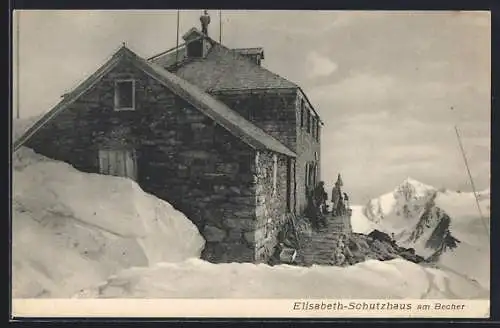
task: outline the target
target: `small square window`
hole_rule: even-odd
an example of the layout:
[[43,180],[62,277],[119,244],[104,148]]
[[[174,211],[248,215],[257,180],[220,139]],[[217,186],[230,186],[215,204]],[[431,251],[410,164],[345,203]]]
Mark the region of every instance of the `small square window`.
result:
[[135,80],[120,80],[115,82],[115,91],[114,104],[115,110],[135,110]]

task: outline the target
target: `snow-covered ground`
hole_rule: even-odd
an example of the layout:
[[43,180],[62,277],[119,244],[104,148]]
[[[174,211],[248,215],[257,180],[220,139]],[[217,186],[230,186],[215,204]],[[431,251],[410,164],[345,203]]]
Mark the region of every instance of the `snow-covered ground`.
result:
[[[397,240],[402,246],[415,248],[418,254],[425,256],[431,255],[434,250],[425,247],[438,222],[427,222],[420,236],[415,240],[407,240],[415,231],[425,207],[433,193],[436,193],[435,206],[442,209],[451,218],[450,231],[452,236],[460,241],[457,248],[444,252],[439,259],[439,266],[451,270],[476,280],[481,283],[484,287],[489,288],[490,282],[490,248],[488,235],[490,211],[490,194],[489,189],[479,192],[480,206],[484,219],[480,217],[475,198],[472,192],[439,191],[435,188],[410,178],[408,178],[392,192],[383,195],[370,201],[366,206],[352,206],[353,210],[352,223],[353,231],[366,234],[375,229],[388,233],[394,233]],[[433,216],[435,208],[433,208],[430,215]],[[406,204],[406,213],[404,209]]]
[[436,204],[441,207],[449,214],[452,219],[450,229],[454,237],[461,241],[458,247],[453,251],[442,254],[439,262],[442,267],[447,267],[477,280],[484,286],[490,288],[490,240],[489,236],[490,226],[490,200],[489,189],[479,192],[479,203],[484,220],[480,219],[475,198],[473,193],[460,193],[452,192],[440,193],[436,200]]
[[128,179],[79,172],[68,164],[49,160],[35,154],[29,149],[21,148],[14,159],[13,188],[12,253],[13,297],[68,297],[82,289],[103,281],[111,274],[132,266],[146,266],[161,262],[175,262],[199,256],[205,242],[197,229],[183,214],[177,211],[169,204],[151,195],[144,193],[136,183]]
[[276,266],[234,263],[226,264],[213,264],[197,259],[193,259],[180,263],[163,263],[150,268],[135,268],[123,271],[119,274],[109,279],[106,283],[81,293],[75,297],[134,298],[317,298],[376,299],[419,299],[438,298],[461,299],[488,298],[488,293],[482,288],[458,275],[431,268],[425,268],[411,262],[400,259],[383,262],[371,260],[348,267],[314,266],[310,268],[284,265]]
[[64,163],[48,159],[22,147],[13,157],[12,277],[14,298],[53,298],[84,297],[153,298],[157,297],[194,298],[358,298],[488,298],[488,291],[472,281],[450,271],[428,268],[400,259],[383,262],[372,260],[348,267],[296,267],[285,265],[275,266],[233,263],[227,264],[212,264],[198,259],[205,242],[195,226],[181,213],[165,202],[144,192],[135,182],[123,178],[83,173]]

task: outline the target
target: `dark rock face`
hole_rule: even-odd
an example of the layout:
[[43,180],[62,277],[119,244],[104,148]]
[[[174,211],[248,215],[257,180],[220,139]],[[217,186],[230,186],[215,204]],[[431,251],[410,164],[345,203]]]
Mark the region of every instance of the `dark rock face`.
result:
[[434,194],[425,205],[425,209],[421,215],[417,224],[410,237],[410,241],[415,241],[422,236],[425,231],[431,229],[431,234],[425,243],[425,247],[431,249],[435,250],[435,253],[427,260],[431,261],[435,261],[439,259],[439,255],[444,252],[452,250],[456,248],[460,242],[459,240],[452,236],[450,229],[451,219],[447,213],[435,204],[436,193]]
[[374,259],[382,261],[391,260],[397,258],[402,258],[415,263],[420,263],[424,261],[424,258],[415,254],[415,250],[411,248],[406,248],[398,246],[395,242],[392,241],[388,235],[382,232],[376,230],[369,235],[354,233],[349,236],[346,244],[349,249],[348,255],[346,259],[349,263],[351,265],[365,261],[369,259]]
[[378,230],[373,230],[373,231],[369,233],[368,237],[373,238],[371,239],[377,240],[382,242],[391,243],[393,242],[391,237],[386,233],[382,232]]

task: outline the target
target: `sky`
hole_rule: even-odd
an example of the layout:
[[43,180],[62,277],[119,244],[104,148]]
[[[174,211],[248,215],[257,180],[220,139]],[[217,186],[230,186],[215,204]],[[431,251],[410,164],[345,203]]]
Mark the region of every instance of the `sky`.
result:
[[[350,11],[222,11],[222,43],[229,47],[263,47],[265,54],[264,67],[300,85],[325,123],[322,130],[321,177],[328,187],[332,186],[338,173],[342,174],[345,190],[350,193],[351,202],[362,203],[392,190],[408,177],[439,188],[470,191],[471,187],[454,128],[458,126],[476,189],[483,190],[490,186],[490,16],[488,12],[390,12]],[[140,56],[149,57],[176,45],[176,11],[22,11],[19,20],[19,107],[21,119],[48,111],[60,100],[60,96],[74,88],[108,59],[124,43]],[[180,14],[180,36],[192,27],[199,27],[200,10],[192,11],[182,10]],[[219,10],[209,10],[212,19],[208,35],[219,40]]]

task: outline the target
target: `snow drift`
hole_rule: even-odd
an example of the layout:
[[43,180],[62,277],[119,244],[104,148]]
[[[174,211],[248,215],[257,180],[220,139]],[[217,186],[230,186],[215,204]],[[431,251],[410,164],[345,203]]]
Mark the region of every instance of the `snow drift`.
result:
[[107,283],[74,295],[79,298],[297,298],[305,298],[398,299],[452,298],[457,299],[487,299],[489,295],[486,291],[472,282],[454,274],[431,268],[426,268],[404,260],[397,259],[384,262],[371,260],[348,267],[319,266],[305,267],[282,265],[272,267],[264,264],[255,265],[247,263],[215,264],[194,259],[179,263],[160,263],[151,268],[134,268],[123,271],[119,274],[109,278]]
[[[212,264],[198,259],[205,242],[193,223],[169,204],[151,195],[144,193],[136,183],[128,179],[80,172],[67,164],[43,157],[26,148],[22,148],[13,155],[12,277],[13,281],[13,298],[121,297],[144,298],[166,297],[189,298],[219,297],[260,298],[323,298],[488,298],[488,292],[475,282],[449,270],[441,270],[425,267],[400,259],[382,262],[375,260],[369,260],[346,268],[325,266],[302,267],[257,265],[248,263]],[[23,124],[16,124],[14,133],[17,137],[22,133],[18,128]]]
[[68,297],[80,290],[96,284],[119,270],[135,266],[146,266],[161,262],[175,262],[199,256],[205,242],[197,229],[188,219],[169,204],[151,195],[144,193],[135,182],[124,178],[83,173],[65,163],[53,161],[37,154],[26,148],[21,148],[13,158],[13,186],[12,253],[13,298],[42,297]]
[[353,212],[352,221],[353,231],[366,234],[375,229],[394,235],[398,245],[414,248],[418,254],[427,258],[434,258],[441,266],[480,281],[482,285],[489,288],[490,251],[488,234],[486,230],[489,226],[489,212],[490,198],[489,189],[479,193],[481,211],[486,220],[481,219],[473,193],[462,193],[446,190],[440,190],[410,178],[408,178],[392,192],[383,195],[370,201],[366,206],[353,206]]

